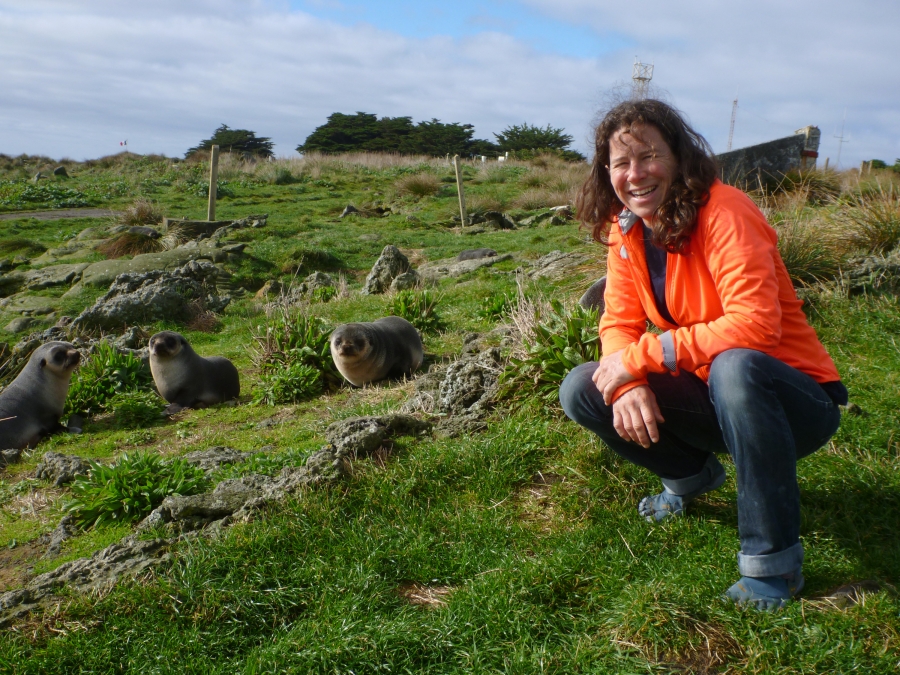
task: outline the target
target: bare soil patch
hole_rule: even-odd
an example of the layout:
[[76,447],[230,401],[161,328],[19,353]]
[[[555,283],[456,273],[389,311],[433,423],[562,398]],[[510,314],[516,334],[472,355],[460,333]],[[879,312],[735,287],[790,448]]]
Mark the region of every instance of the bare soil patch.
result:
[[0,593],[20,588],[26,584],[29,576],[28,569],[42,557],[45,548],[35,540],[11,548],[5,547],[0,550]]

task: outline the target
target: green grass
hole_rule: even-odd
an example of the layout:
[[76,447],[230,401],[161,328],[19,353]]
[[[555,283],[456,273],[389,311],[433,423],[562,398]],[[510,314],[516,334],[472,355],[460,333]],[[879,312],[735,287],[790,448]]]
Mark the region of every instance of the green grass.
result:
[[[775,616],[741,612],[718,598],[736,578],[737,539],[733,466],[723,489],[697,500],[682,520],[655,527],[636,517],[635,504],[658,483],[648,472],[619,460],[588,433],[565,419],[555,403],[520,394],[517,408],[497,410],[484,432],[457,439],[401,439],[386,448],[379,461],[357,460],[353,477],[341,485],[308,491],[215,538],[183,541],[158,571],[95,596],[66,595],[62,604],[30,617],[0,637],[0,672],[27,673],[681,673],[893,673],[900,667],[900,437],[900,302],[892,296],[846,298],[833,291],[815,291],[805,308],[864,416],[846,416],[832,443],[799,464],[807,586],[802,599]],[[590,253],[599,263],[572,277],[525,288],[569,307],[602,272],[603,249],[588,243],[576,224],[464,235],[452,228],[456,191],[440,188],[431,196],[392,198],[402,178],[428,172],[443,178],[452,172],[442,161],[407,163],[387,159],[309,158],[249,169],[233,166],[220,174],[233,195],[218,202],[217,218],[269,213],[267,227],[238,233],[250,257],[228,267],[252,291],[274,277],[288,283],[295,272],[328,269],[346,274],[351,293],[302,308],[329,325],[377,319],[390,313],[391,297],[358,295],[370,266],[388,243],[423,261],[449,258],[466,248],[489,247],[517,258],[428,290],[440,299],[441,330],[424,334],[425,349],[433,363],[454,359],[469,332],[487,333],[512,310],[503,298],[516,298],[516,268],[555,249]],[[171,458],[220,444],[255,455],[248,463],[222,469],[213,480],[297,466],[322,445],[327,424],[350,416],[394,412],[411,393],[411,385],[387,383],[356,390],[343,387],[291,404],[251,406],[263,375],[253,359],[253,335],[271,321],[253,296],[232,302],[215,332],[203,333],[165,322],[147,328],[180,330],[201,354],[231,357],[241,374],[242,404],[191,411],[146,425],[130,425],[108,412],[86,420],[84,434],[54,436],[0,475],[0,546],[21,545],[55,528],[72,493],[31,478],[43,451],[53,450],[111,464],[124,453],[148,452]],[[147,197],[169,217],[204,218],[207,202],[197,194],[205,166],[130,156],[71,165],[65,187],[102,197],[100,207],[119,209]],[[466,190],[473,203],[548,203],[572,185],[574,170],[511,162],[502,168],[466,170]],[[3,237],[51,248],[104,219],[41,221],[24,218],[0,223]],[[95,528],[66,542],[60,558],[30,561],[36,574],[115,542],[130,530],[121,525]],[[885,589],[844,610],[818,599],[846,582],[874,579]],[[396,210],[386,217],[337,219],[346,204],[389,203]],[[0,170],[0,181],[27,178],[42,169],[36,157],[31,164]],[[69,314],[94,301],[94,290],[66,302]],[[142,417],[138,399],[125,416]]]

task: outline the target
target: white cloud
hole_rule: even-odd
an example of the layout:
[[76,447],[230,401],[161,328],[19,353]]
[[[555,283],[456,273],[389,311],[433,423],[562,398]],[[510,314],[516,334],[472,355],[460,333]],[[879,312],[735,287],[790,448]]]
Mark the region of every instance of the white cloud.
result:
[[734,94],[740,98],[735,135],[735,147],[764,141],[808,124],[817,124],[823,133],[820,155],[836,157],[841,118],[847,108],[846,134],[851,140],[842,150],[842,164],[849,166],[871,157],[894,158],[900,137],[900,44],[896,39],[896,28],[900,23],[900,4],[893,0],[871,0],[850,4],[840,0],[736,0],[725,3],[711,0],[677,3],[664,0],[646,0],[638,5],[591,0],[523,0],[528,5],[556,19],[593,27],[598,33],[613,30],[633,41],[642,61],[655,63],[654,83],[670,92],[675,103],[687,113],[718,150],[724,150]]
[[836,133],[846,106],[848,143],[842,148],[842,164],[851,165],[863,158],[899,156],[900,92],[898,85],[898,44],[890,33],[900,22],[900,4],[875,0],[849,11],[835,0],[793,2],[693,2],[688,9],[663,0],[648,0],[639,6],[589,0],[522,0],[550,17],[595,30],[599,47],[607,35],[632,46],[593,60],[541,52],[496,30],[462,40],[438,37],[411,39],[364,24],[345,26],[290,9],[286,3],[257,0],[157,0],[147,3],[123,3],[117,0],[30,0],[26,3],[0,0],[0,152],[94,157],[115,151],[125,137],[134,151],[180,155],[223,123],[273,137],[278,154],[287,154],[332,112],[363,112],[475,124],[477,137],[488,138],[511,123],[563,126],[586,152],[591,120],[605,88],[628,79],[634,54],[655,65],[654,83],[664,88],[718,151],[724,149],[734,94],[740,95],[735,147],[785,135],[806,124],[819,124],[823,133],[822,155],[837,155]]

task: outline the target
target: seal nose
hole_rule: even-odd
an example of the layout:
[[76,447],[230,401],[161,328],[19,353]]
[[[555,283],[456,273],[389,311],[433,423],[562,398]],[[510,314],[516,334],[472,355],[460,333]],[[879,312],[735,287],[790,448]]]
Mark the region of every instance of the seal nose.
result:
[[67,367],[73,367],[79,365],[81,358],[80,353],[76,350],[68,350],[66,356],[67,356],[66,363]]

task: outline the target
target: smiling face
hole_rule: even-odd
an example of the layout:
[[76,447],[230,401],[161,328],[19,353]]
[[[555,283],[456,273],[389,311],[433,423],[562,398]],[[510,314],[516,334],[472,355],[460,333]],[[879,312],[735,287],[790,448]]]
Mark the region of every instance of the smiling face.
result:
[[615,132],[610,139],[610,153],[608,169],[613,189],[623,205],[648,224],[652,222],[656,212],[665,199],[676,173],[676,160],[671,150],[656,127],[651,125],[641,125],[634,128],[624,127]]

